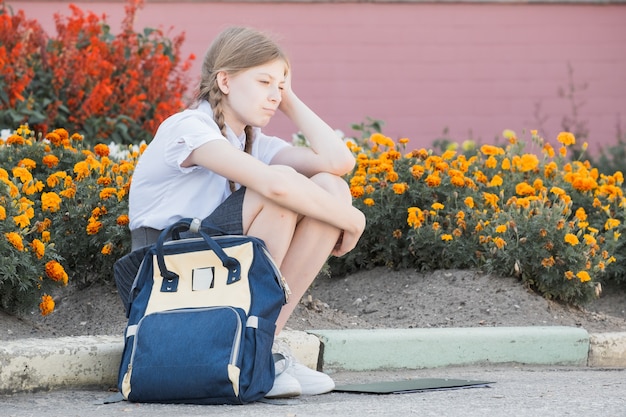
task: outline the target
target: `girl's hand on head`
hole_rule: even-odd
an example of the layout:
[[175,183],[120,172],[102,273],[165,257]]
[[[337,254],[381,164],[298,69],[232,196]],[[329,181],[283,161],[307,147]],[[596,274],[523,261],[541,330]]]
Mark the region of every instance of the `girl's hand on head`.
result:
[[286,76],[285,81],[282,85],[281,96],[281,102],[278,108],[282,111],[285,112],[293,102],[295,95],[292,88],[291,77],[292,72],[288,71]]

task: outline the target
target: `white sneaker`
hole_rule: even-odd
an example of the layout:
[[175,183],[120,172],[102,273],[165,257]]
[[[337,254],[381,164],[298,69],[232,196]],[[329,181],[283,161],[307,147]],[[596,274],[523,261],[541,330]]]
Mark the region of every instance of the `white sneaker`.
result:
[[265,396],[265,398],[289,398],[296,397],[301,395],[301,388],[299,382],[295,378],[284,372],[277,373],[272,388]]
[[299,363],[291,353],[288,347],[281,343],[276,342],[274,345],[275,364],[277,371],[280,369],[282,374],[286,374],[295,379],[300,385],[302,395],[317,395],[327,393],[331,391],[335,388],[335,383],[328,375],[311,369]]

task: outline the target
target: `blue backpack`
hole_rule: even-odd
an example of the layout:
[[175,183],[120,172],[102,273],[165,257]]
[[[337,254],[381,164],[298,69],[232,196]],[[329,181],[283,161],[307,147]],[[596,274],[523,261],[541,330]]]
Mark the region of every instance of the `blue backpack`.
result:
[[[271,350],[274,339],[275,322],[283,305],[287,302],[288,289],[278,269],[261,240],[250,236],[210,236],[198,219],[183,219],[162,232],[157,242],[146,251],[129,294],[128,321],[117,386],[126,400],[138,402],[217,404],[244,404],[261,399],[272,388],[275,374]],[[179,238],[181,231],[188,231],[199,237]]]

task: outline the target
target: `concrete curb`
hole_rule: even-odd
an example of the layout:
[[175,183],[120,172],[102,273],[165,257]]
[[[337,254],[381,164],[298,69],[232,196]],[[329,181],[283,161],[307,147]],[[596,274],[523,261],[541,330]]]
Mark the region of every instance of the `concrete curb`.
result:
[[[329,373],[347,370],[358,371],[388,369],[417,369],[478,364],[519,363],[523,364],[610,367],[626,368],[626,333],[591,334],[580,328],[556,327],[405,329],[354,330],[318,330],[309,332],[285,331],[277,337],[288,345],[297,359],[308,367],[322,369]],[[115,387],[124,339],[116,336],[83,336],[53,339],[22,339],[3,343],[0,347],[0,394],[66,388]]]

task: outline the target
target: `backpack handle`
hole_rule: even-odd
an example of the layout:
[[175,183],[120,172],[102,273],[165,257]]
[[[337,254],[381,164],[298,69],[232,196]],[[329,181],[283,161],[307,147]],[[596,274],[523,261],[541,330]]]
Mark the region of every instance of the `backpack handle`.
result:
[[227,284],[231,284],[240,280],[241,276],[241,268],[240,263],[236,258],[228,256],[221,247],[206,231],[219,230],[218,228],[202,225],[200,219],[184,218],[171,225],[161,232],[156,244],[156,248],[157,263],[163,280],[162,291],[167,292],[175,292],[177,288],[179,275],[174,272],[167,269],[164,259],[163,246],[166,238],[173,234],[177,235],[181,229],[190,231],[199,234],[218,257],[221,261],[223,266],[228,270]]

